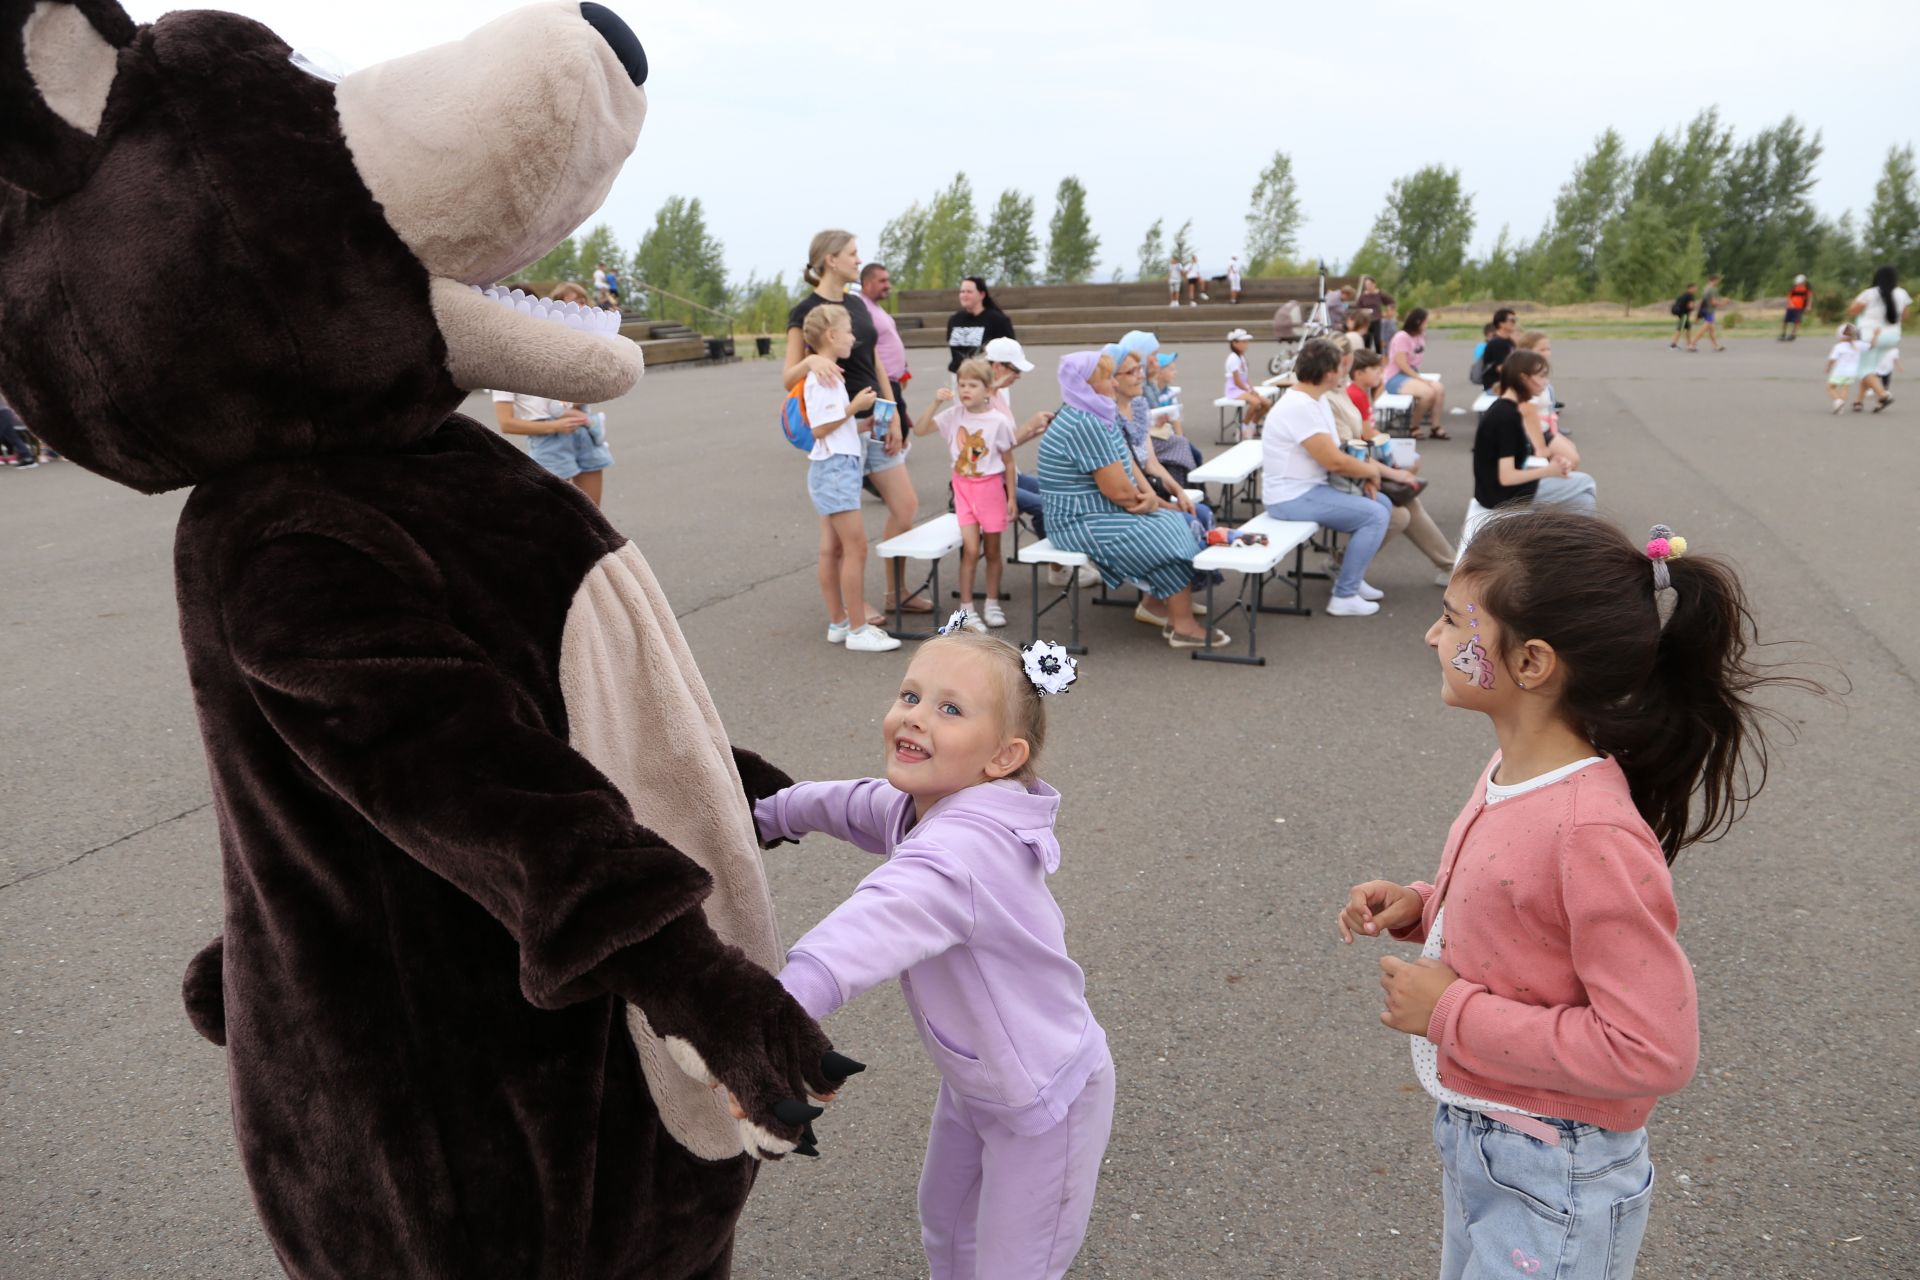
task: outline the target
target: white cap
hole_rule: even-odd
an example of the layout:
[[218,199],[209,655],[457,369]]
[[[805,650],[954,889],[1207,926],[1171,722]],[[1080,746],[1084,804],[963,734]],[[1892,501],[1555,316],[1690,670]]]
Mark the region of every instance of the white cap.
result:
[[1793,283],[1798,284],[1803,284],[1807,283],[1807,276],[1803,274],[1797,274]]
[[1229,333],[1226,340],[1230,343],[1238,341],[1253,341],[1253,336],[1249,332],[1241,328],[1236,328]]
[[1012,338],[1003,337],[994,339],[987,343],[984,349],[984,356],[990,362],[1003,363],[1013,367],[1022,373],[1031,372],[1036,366],[1025,359],[1023,350],[1018,341]]

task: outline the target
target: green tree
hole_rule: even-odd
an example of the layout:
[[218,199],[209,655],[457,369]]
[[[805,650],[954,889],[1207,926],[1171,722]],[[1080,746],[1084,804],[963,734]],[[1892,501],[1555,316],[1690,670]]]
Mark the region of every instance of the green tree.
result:
[[1137,279],[1142,282],[1165,279],[1168,273],[1169,257],[1165,242],[1162,219],[1156,219],[1147,231],[1138,251]]
[[1723,274],[1723,287],[1729,295],[1751,297],[1773,286],[1783,289],[1794,270],[1801,269],[1812,247],[1810,237],[1817,218],[1809,196],[1815,183],[1814,170],[1823,149],[1819,133],[1811,135],[1791,115],[1778,125],[1761,131],[1737,146],[1728,164],[1713,265]]
[[783,273],[764,280],[751,273],[746,280],[731,289],[727,310],[737,318],[742,329],[749,334],[780,334],[785,332],[787,317],[792,307],[799,299],[794,289],[785,284]]
[[1630,199],[1647,200],[1661,207],[1675,230],[1699,229],[1709,260],[1714,260],[1723,223],[1727,164],[1733,145],[1732,131],[1720,124],[1717,108],[1707,108],[1671,136],[1662,133],[1636,163]]
[[715,319],[682,299],[718,310],[724,309],[728,301],[723,245],[708,231],[700,199],[670,196],[657,213],[654,224],[641,241],[632,263],[633,290],[648,293],[648,315],[657,319],[671,319],[696,327],[713,327]]
[[609,224],[601,223],[594,226],[579,242],[576,259],[579,281],[589,283],[597,263],[627,275],[629,266],[616,234]]
[[980,257],[982,270],[993,284],[1026,285],[1033,283],[1038,251],[1037,237],[1034,228],[1034,200],[1010,188],[1000,195],[986,230]]
[[531,281],[552,282],[578,279],[579,273],[577,265],[578,256],[575,242],[570,236],[533,263],[514,275],[513,279],[517,281]]
[[1629,310],[1672,292],[1677,294],[1676,276],[1686,269],[1682,266],[1685,250],[1682,235],[1698,237],[1697,227],[1679,233],[1661,203],[1645,198],[1632,202],[1624,214],[1609,227],[1598,254],[1606,290]]
[[1816,224],[1813,234],[1814,249],[1806,272],[1812,292],[1812,308],[1815,317],[1828,324],[1840,322],[1847,307],[1872,269],[1861,246],[1852,215],[1849,211],[1836,222],[1823,220]]
[[1179,258],[1183,262],[1189,261],[1195,252],[1191,237],[1192,220],[1188,219],[1174,234],[1171,251],[1172,255]]
[[1246,274],[1258,277],[1286,264],[1296,250],[1302,214],[1290,157],[1286,152],[1277,150],[1255,184],[1246,221]]
[[1920,278],[1920,185],[1916,184],[1915,149],[1909,145],[1890,149],[1881,176],[1876,184],[1873,205],[1869,213],[1862,247],[1871,262],[1867,264],[1867,273],[1880,265],[1893,264],[1905,282]]
[[964,173],[959,173],[949,185],[936,194],[928,208],[922,251],[920,280],[914,287],[936,289],[955,288],[964,276],[975,273],[975,260],[979,251],[978,228],[970,182]]
[[922,287],[929,213],[925,207],[917,202],[885,224],[880,235],[878,260],[887,264],[897,289],[913,289]]
[[1076,177],[1068,176],[1060,182],[1051,219],[1045,274],[1048,283],[1080,283],[1090,278],[1096,264],[1100,240],[1092,234],[1086,207],[1085,188]]
[[1471,196],[1462,190],[1459,171],[1430,165],[1392,183],[1385,206],[1368,238],[1394,267],[1380,278],[1384,285],[1390,275],[1397,284],[1404,281],[1444,281],[1461,272],[1475,221]]
[[1620,134],[1610,127],[1595,141],[1593,150],[1578,163],[1571,177],[1558,194],[1544,253],[1544,265],[1550,276],[1567,281],[1578,296],[1591,297],[1599,282],[1598,251],[1605,229],[1619,216],[1629,191],[1633,169],[1631,157]]

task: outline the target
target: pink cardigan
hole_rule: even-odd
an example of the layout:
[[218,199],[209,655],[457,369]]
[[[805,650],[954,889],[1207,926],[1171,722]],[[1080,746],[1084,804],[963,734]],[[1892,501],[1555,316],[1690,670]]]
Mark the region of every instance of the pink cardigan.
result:
[[1439,1047],[1440,1080],[1452,1090],[1537,1113],[1624,1131],[1642,1127],[1658,1098],[1683,1088],[1698,1064],[1698,1018],[1692,966],[1676,940],[1677,915],[1668,868],[1653,833],[1632,802],[1626,777],[1610,758],[1552,784],[1487,807],[1484,793],[1491,762],[1451,829],[1435,884],[1414,884],[1426,904],[1420,923],[1397,936],[1423,942],[1441,905],[1447,906],[1444,959],[1460,976],[1436,1003],[1426,1035]]

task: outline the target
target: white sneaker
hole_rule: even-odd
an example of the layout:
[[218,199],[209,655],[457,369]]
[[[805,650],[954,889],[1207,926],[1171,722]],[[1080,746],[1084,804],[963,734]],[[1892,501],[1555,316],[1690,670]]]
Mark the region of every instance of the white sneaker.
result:
[[[1365,600],[1356,595],[1347,597],[1333,597],[1326,608],[1326,613],[1331,616],[1342,617],[1370,616],[1378,612],[1381,607],[1376,603]],[[852,639],[848,643],[852,647]]]
[[1169,307],[1178,307],[1179,303],[1178,299],[1174,299],[1169,302]]
[[1834,403],[1832,409],[1832,414],[1837,415],[1843,412],[1846,404],[1846,400],[1839,400]]
[[1367,601],[1378,601],[1384,598],[1385,593],[1362,580],[1358,588],[1358,594],[1361,599]]
[[849,651],[872,652],[887,652],[901,647],[901,640],[885,632],[873,625],[869,624],[859,629],[850,631],[845,640],[845,646]]
[[1004,628],[1007,624],[1007,619],[998,601],[991,600],[985,603],[984,612],[984,619],[987,627],[996,628]]
[[988,627],[987,622],[983,620],[980,611],[975,608],[971,600],[964,606],[967,616],[963,626],[965,630],[978,634],[986,634]]
[[844,643],[848,637],[851,625],[847,622],[830,623],[827,632],[827,639],[829,643],[838,644]]

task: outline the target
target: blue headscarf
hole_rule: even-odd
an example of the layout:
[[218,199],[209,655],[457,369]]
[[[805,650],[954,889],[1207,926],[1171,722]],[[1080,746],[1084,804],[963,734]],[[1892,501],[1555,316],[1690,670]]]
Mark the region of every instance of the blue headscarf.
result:
[[1103,348],[1104,353],[1110,357],[1118,368],[1129,354],[1137,356],[1142,366],[1158,350],[1159,344],[1156,335],[1144,331],[1134,330],[1127,333],[1116,343],[1109,344]]
[[1112,398],[1094,391],[1088,381],[1103,355],[1102,351],[1085,351],[1062,356],[1059,366],[1058,379],[1064,404],[1093,415],[1104,423],[1113,424],[1117,418],[1117,408]]

